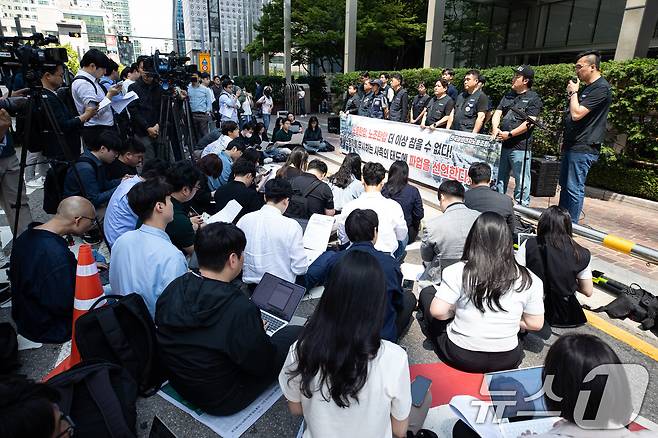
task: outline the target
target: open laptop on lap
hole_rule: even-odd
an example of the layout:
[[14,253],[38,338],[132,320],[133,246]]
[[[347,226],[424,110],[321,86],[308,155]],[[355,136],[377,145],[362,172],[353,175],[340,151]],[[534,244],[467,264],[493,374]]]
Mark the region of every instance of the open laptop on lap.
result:
[[279,330],[288,325],[294,314],[305,293],[306,289],[302,286],[292,283],[268,273],[265,273],[252,295],[251,300],[259,307],[263,320],[267,322],[266,332],[268,336],[271,336]]

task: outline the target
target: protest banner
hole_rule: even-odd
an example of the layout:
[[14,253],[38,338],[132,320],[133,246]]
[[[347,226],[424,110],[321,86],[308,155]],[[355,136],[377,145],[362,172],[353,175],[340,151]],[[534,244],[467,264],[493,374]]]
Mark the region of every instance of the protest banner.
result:
[[422,129],[417,125],[351,115],[341,115],[340,144],[342,153],[356,152],[366,161],[380,162],[387,170],[395,160],[404,160],[409,166],[409,176],[412,180],[438,188],[442,180],[453,179],[468,184],[468,169],[474,162],[486,162],[492,167],[492,180],[497,179],[501,150],[501,142],[491,140],[491,136],[443,129]]

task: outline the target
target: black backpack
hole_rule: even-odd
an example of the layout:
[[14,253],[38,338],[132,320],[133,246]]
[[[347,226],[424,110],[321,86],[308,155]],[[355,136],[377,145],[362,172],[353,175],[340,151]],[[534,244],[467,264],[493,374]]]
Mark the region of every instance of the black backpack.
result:
[[292,218],[309,219],[311,215],[308,209],[308,197],[314,190],[322,184],[322,180],[314,180],[302,193],[294,184],[294,180],[300,177],[293,178],[293,194],[290,199],[288,208],[286,209],[285,216]]
[[20,366],[20,363],[18,359],[18,350],[17,335],[15,330],[11,324],[7,322],[0,323],[0,374],[6,374],[11,372]]
[[[56,94],[65,105],[69,109],[70,113],[75,115],[79,114],[77,108],[76,108],[74,99],[72,95],[72,86],[74,81],[79,80],[83,80],[93,85],[95,91],[97,91],[96,85],[98,85],[88,78],[84,76],[75,76],[71,82],[70,86],[62,87],[58,89]],[[98,84],[103,90],[105,89],[102,85]]]
[[59,406],[63,413],[69,416],[75,424],[75,436],[99,438],[136,438],[136,412],[137,386],[134,380],[126,370],[117,365],[100,361],[85,361],[60,374],[55,376],[48,380],[47,384],[57,390],[60,396]]
[[[69,164],[60,162],[50,166],[46,174],[46,177],[44,183],[43,206],[44,211],[49,214],[55,214],[60,203],[64,198],[64,186],[67,173],[70,166]],[[98,175],[99,168],[96,162],[89,158],[84,156],[79,156],[76,162],[78,163],[83,162],[92,165],[96,174]]]
[[[110,295],[99,298],[91,307],[89,311],[77,320],[75,326],[75,338],[82,360],[98,359],[120,365],[128,370],[138,384],[140,395],[147,397],[155,394],[166,379],[166,374],[160,358],[153,320],[141,296],[135,293],[126,296]],[[100,308],[96,306],[110,298],[113,302]]]

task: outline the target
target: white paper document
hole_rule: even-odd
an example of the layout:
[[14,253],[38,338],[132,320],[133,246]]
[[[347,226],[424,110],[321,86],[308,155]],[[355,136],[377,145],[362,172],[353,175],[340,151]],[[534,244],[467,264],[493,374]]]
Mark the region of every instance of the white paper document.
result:
[[205,425],[224,438],[238,438],[245,432],[264,414],[268,411],[281,396],[282,392],[277,382],[276,382],[247,407],[238,413],[228,416],[216,416],[210,415],[195,407],[185,400],[168,384],[164,385],[158,393],[160,396],[191,416],[198,421]]
[[329,216],[317,214],[313,214],[308,221],[303,237],[303,244],[308,260],[309,265],[313,263],[322,253],[326,251],[335,219],[333,216]]
[[232,223],[242,209],[242,206],[235,200],[230,200],[227,204],[222,210],[206,219],[204,218],[204,222],[208,224],[219,222]]
[[124,95],[120,94],[113,97],[111,101],[109,99],[105,98],[100,102],[99,107],[99,111],[109,105],[116,113],[120,113],[124,111],[128,104],[140,97],[133,91],[131,91]]

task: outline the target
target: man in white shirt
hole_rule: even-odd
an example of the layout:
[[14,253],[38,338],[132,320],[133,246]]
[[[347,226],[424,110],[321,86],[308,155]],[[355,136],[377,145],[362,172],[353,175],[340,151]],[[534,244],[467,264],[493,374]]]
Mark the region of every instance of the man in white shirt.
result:
[[[79,115],[83,115],[89,106],[96,107],[106,98],[110,100],[121,92],[121,85],[115,85],[104,91],[99,80],[105,73],[109,60],[106,55],[96,49],[90,49],[85,53],[80,62],[80,68],[71,86],[71,91],[74,102]],[[96,127],[101,128],[105,128],[114,126],[114,119],[112,111],[109,105],[95,113],[97,114],[84,123],[84,128]]]
[[243,271],[243,281],[248,284],[255,284],[259,283],[263,275],[267,272],[291,282],[295,282],[297,276],[306,274],[308,266],[308,260],[303,245],[303,230],[297,221],[283,216],[292,195],[292,186],[288,181],[282,178],[275,178],[265,183],[265,194],[266,204],[259,210],[245,215],[238,221],[237,226],[242,229],[247,238]]
[[[125,78],[122,85],[122,94],[126,95],[129,91],[129,87],[139,79],[140,75],[139,69],[137,63],[134,63],[128,66],[123,69],[126,70]],[[123,70],[122,73],[123,75]]]
[[380,163],[370,163],[364,165],[362,173],[365,192],[356,199],[346,204],[337,219],[339,238],[342,244],[350,242],[345,231],[345,222],[350,213],[356,209],[370,209],[376,212],[379,220],[378,237],[375,248],[380,251],[393,254],[398,248],[399,243],[406,239],[408,231],[402,208],[397,202],[391,199],[384,198],[381,193],[384,183],[386,171]]

